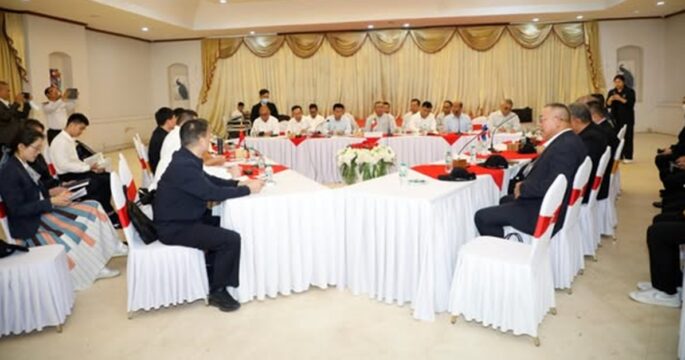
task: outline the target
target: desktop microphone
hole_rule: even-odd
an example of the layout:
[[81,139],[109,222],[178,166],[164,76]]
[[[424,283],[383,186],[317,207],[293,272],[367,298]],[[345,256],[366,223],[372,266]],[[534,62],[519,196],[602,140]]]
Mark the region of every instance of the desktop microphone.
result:
[[479,133],[471,139],[458,151],[457,155],[461,155],[462,153],[467,147],[469,145],[474,141],[479,138],[488,131],[487,125],[484,125],[480,133]]
[[491,139],[490,144],[489,151],[493,152],[497,152],[494,148],[494,141],[495,135],[500,128],[507,123],[516,117],[516,116],[517,115],[512,112],[499,124],[494,128]]

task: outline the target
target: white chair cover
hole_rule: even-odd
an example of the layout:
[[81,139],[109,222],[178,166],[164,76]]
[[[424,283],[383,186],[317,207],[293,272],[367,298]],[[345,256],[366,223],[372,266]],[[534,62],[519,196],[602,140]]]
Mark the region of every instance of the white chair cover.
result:
[[[118,169],[120,178],[122,183],[125,184],[126,189],[125,192],[126,197],[129,201],[136,202],[139,200],[138,190],[132,175],[131,171],[125,158],[122,153],[119,153],[119,164]],[[153,219],[153,213],[151,205],[141,205],[140,207],[144,214],[148,216],[151,219]]]
[[472,125],[483,125],[487,123],[487,117],[483,116],[481,116],[473,119],[472,120]]
[[549,309],[555,306],[553,277],[549,257],[549,242],[568,183],[563,175],[559,175],[548,190],[543,201],[534,235],[535,239],[531,245],[487,236],[481,236],[462,246],[460,250],[452,282],[448,309],[453,316],[462,315],[469,321],[473,319],[504,332],[512,330],[515,335],[526,334],[537,337],[539,324]]
[[589,256],[595,256],[597,248],[601,240],[601,235],[599,229],[597,217],[597,195],[602,182],[602,177],[605,172],[611,152],[610,147],[607,147],[599,162],[595,175],[593,184],[590,189],[590,198],[587,204],[582,204],[580,210],[580,217],[579,224],[583,246],[583,254]]
[[130,222],[125,205],[125,197],[120,179],[116,172],[111,172],[111,187],[112,195],[129,247],[127,270],[128,309],[129,313],[142,309],[147,310],[194,301],[198,299],[206,299],[208,292],[208,282],[205,264],[204,253],[197,249],[179,246],[168,246],[156,241],[148,245],[142,242],[137,232]]
[[15,242],[11,235],[8,222],[7,213],[7,209],[5,204],[2,199],[2,197],[0,197],[0,225],[7,239],[5,240],[7,243],[14,244]]
[[597,202],[599,217],[599,229],[601,234],[613,237],[615,238],[615,229],[618,223],[618,218],[616,208],[616,202],[620,189],[620,173],[619,169],[620,163],[620,157],[626,140],[621,140],[614,156],[614,160],[613,167],[610,178],[609,194],[607,198]]
[[279,132],[281,133],[285,133],[288,127],[288,121],[280,121],[279,124]]
[[46,245],[31,248],[28,253],[16,253],[6,258],[0,259],[0,337],[12,334],[19,334],[36,330],[41,331],[44,327],[53,326],[59,326],[65,322],[74,304],[74,288],[68,268],[66,254],[62,245]]
[[149,188],[154,181],[154,177],[151,172],[149,164],[149,160],[146,146],[143,144],[138,133],[133,138],[134,145],[138,157],[142,172],[142,184],[144,188]]
[[[623,125],[619,131],[618,130],[617,136],[619,140],[624,140],[627,129],[627,125]],[[620,152],[618,152],[619,154],[619,160],[620,158]]]

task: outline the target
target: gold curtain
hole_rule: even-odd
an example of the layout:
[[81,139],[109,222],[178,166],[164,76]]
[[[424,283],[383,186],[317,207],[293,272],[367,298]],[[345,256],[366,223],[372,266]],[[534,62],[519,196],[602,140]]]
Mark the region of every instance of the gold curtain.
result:
[[278,35],[267,35],[263,36],[253,36],[245,37],[243,40],[246,46],[256,55],[260,57],[269,57],[276,53],[281,47],[284,43],[285,39],[284,36]]
[[443,49],[452,39],[456,28],[450,27],[452,28],[439,28],[417,29],[410,31],[411,35],[416,45],[425,52],[431,54],[436,53]]
[[6,22],[6,13],[0,12],[0,40],[0,80],[7,82],[9,85],[12,98],[22,91],[22,72],[21,61],[18,57],[18,52],[12,47],[13,41],[7,37]]
[[583,45],[585,40],[583,28],[583,23],[573,23],[571,24],[559,24],[553,25],[554,32],[565,45],[571,47],[577,47]]
[[402,47],[407,36],[408,32],[407,30],[381,30],[368,33],[371,41],[379,51],[386,55],[390,55],[398,51]]
[[486,51],[493,47],[500,39],[505,29],[505,26],[481,26],[477,27],[459,28],[458,31],[463,41],[474,50],[482,51]]
[[[337,102],[345,104],[347,110],[359,118],[367,116],[372,111],[374,100],[388,100],[395,115],[406,113],[409,100],[415,97],[432,102],[437,109],[444,99],[463,101],[466,111],[475,115],[486,114],[495,109],[504,97],[513,99],[515,107],[531,106],[536,113],[548,102],[558,101],[567,103],[592,91],[593,87],[586,57],[585,47],[569,47],[557,36],[550,36],[533,50],[522,47],[510,32],[502,30],[498,42],[487,51],[476,51],[459,36],[455,36],[443,46],[442,50],[434,54],[428,53],[414,41],[406,41],[396,52],[389,56],[380,51],[372,41],[365,42],[366,33],[354,33],[345,37],[333,34],[309,58],[301,58],[287,45],[268,58],[257,57],[247,47],[241,47],[230,57],[219,60],[216,64],[215,82],[209,89],[206,102],[198,107],[200,115],[210,120],[215,133],[224,133],[223,118],[231,112],[237,102],[243,101],[249,106],[257,102],[259,88],[269,88],[271,97],[281,112],[287,113],[291,106],[317,103],[322,113],[330,113],[332,105]],[[351,55],[341,55],[335,46],[345,44]]]
[[526,24],[524,25],[516,25],[508,26],[507,29],[514,39],[522,46],[529,49],[533,49],[539,47],[547,38],[552,30],[552,25],[547,25],[537,26],[533,24]]
[[292,35],[286,35],[286,40],[288,45],[295,55],[301,58],[309,58],[317,52],[321,46],[324,40],[324,34],[294,34]]
[[366,32],[335,32],[326,34],[327,39],[339,55],[344,56],[352,56],[364,45],[367,34]]
[[605,83],[602,68],[602,64],[599,41],[599,30],[596,22],[589,22],[584,24],[584,44],[586,52],[587,67],[588,67],[590,77],[594,92],[599,93],[605,93]]
[[23,21],[22,15],[17,13],[5,13],[5,22],[4,26],[5,34],[8,40],[8,43],[15,56],[15,60],[22,79],[28,82],[28,77],[26,67],[26,57],[24,36]]

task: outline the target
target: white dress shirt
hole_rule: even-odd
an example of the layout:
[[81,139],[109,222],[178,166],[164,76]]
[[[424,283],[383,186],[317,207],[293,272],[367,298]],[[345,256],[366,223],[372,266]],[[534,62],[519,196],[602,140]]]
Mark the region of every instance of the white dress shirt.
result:
[[175,126],[167,135],[164,139],[160,152],[160,157],[154,176],[154,180],[149,189],[156,189],[157,184],[171,162],[173,154],[181,148],[180,130],[180,126]]
[[252,125],[251,136],[257,136],[261,132],[270,132],[273,134],[278,135],[280,131],[279,124],[278,120],[274,116],[270,116],[268,121],[265,121],[260,117],[254,120]]
[[240,111],[236,109],[231,114],[229,120],[232,120],[238,118],[243,118],[244,116],[244,114]]
[[304,117],[302,117],[299,122],[294,118],[292,118],[288,121],[287,132],[292,133],[298,135],[304,132],[310,131],[310,123],[308,119]]
[[410,118],[410,121],[404,127],[406,131],[416,132],[417,131],[436,132],[436,123],[434,115],[430,112],[426,118],[422,117],[420,112]]
[[369,131],[380,132],[387,134],[395,132],[395,120],[388,114],[383,114],[379,116],[373,112],[366,120],[365,127],[365,131]]
[[347,135],[351,134],[352,130],[352,125],[350,122],[349,118],[343,115],[340,120],[336,120],[334,115],[330,115],[327,119],[326,128],[328,132],[335,133],[341,132]]
[[511,112],[505,116],[499,110],[489,114],[487,124],[489,130],[493,131],[497,127],[504,123],[504,122],[508,120],[507,124],[502,125],[501,129],[512,132],[516,132],[521,131],[521,127],[519,118],[517,114],[513,112]]
[[450,115],[451,115],[451,112],[445,113],[441,111],[435,116],[436,122],[436,126],[439,131],[443,131],[444,129],[445,122],[445,118]]
[[2,102],[8,109],[10,106],[10,105],[9,101],[5,100],[4,99],[0,98],[0,102]]
[[317,115],[314,119],[309,115],[304,116],[303,118],[307,120],[309,123],[310,127],[310,131],[315,132],[313,131],[325,132],[326,130],[326,121],[325,119],[322,115],[318,114]]
[[45,102],[42,105],[42,110],[45,115],[48,129],[61,130],[65,128],[69,116],[75,109],[75,101],[64,101],[61,99]]
[[445,132],[452,133],[461,133],[470,131],[472,128],[471,120],[470,117],[462,112],[458,117],[453,114],[448,115],[444,118],[443,129]]
[[67,132],[63,130],[54,138],[49,149],[51,159],[58,175],[61,175],[69,173],[84,173],[90,171],[91,167],[87,164],[79,159],[76,148],[76,141]]

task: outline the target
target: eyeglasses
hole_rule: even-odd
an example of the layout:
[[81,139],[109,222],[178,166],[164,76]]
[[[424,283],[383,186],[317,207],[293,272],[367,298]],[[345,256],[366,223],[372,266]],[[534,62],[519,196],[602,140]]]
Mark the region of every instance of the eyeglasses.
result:
[[42,150],[42,146],[34,145],[29,145],[28,147],[33,149],[37,152],[41,152]]

